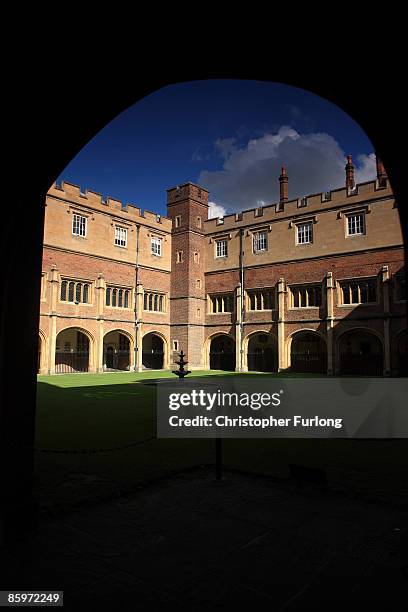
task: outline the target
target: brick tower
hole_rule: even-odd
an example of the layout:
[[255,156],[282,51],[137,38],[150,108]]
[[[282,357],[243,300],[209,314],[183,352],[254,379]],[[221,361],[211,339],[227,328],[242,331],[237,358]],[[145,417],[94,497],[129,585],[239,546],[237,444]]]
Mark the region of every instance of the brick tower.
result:
[[205,294],[204,262],[205,252],[204,222],[208,219],[208,191],[192,183],[187,183],[180,186],[167,190],[167,215],[172,221],[172,279],[170,295],[171,305],[171,348],[178,351],[183,350],[187,355],[189,368],[196,369],[202,367],[203,359],[202,352],[204,341],[204,330],[206,301]]

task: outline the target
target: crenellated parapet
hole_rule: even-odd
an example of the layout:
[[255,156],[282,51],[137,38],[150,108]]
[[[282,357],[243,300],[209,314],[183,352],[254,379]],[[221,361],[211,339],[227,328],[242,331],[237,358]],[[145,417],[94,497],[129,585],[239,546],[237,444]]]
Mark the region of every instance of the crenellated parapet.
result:
[[53,198],[64,201],[72,205],[107,214],[111,214],[122,219],[162,230],[160,231],[171,232],[172,222],[168,217],[146,210],[144,211],[139,207],[130,203],[123,204],[120,200],[109,197],[104,198],[102,194],[93,191],[88,189],[83,192],[79,186],[65,181],[62,181],[60,186],[55,181],[46,194],[48,198]]
[[344,187],[325,192],[310,195],[285,201],[284,200],[261,207],[254,208],[212,219],[205,221],[204,228],[206,234],[221,231],[233,230],[250,225],[262,223],[268,223],[305,215],[315,214],[339,208],[368,203],[374,203],[381,200],[393,198],[393,193],[388,178],[381,177],[383,179],[358,184],[354,188]]

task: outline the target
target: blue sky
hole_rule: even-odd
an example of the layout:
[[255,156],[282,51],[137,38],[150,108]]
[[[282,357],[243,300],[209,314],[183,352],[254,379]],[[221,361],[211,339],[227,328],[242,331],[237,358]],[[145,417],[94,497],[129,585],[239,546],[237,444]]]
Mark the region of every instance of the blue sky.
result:
[[296,197],[340,187],[344,184],[345,155],[351,153],[355,162],[357,183],[375,177],[375,163],[372,144],[361,128],[345,113],[335,105],[309,92],[281,84],[256,81],[208,80],[172,85],[159,90],[138,102],[117,117],[91,140],[68,165],[58,178],[98,192],[162,214],[166,211],[166,189],[191,180],[210,190],[213,214],[245,209],[277,201],[278,195],[280,166],[286,165],[289,178],[289,197]]

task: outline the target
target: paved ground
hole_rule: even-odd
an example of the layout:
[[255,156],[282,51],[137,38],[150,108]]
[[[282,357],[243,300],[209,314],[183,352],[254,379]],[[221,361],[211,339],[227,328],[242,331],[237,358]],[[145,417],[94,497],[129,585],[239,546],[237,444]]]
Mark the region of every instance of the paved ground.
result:
[[310,487],[297,490],[292,484],[278,483],[228,472],[222,482],[215,481],[213,471],[204,469],[153,484],[128,498],[92,507],[42,523],[34,537],[3,554],[2,588],[39,589],[65,589],[65,610],[153,610],[159,607],[198,610],[230,609],[239,604],[244,607],[265,605],[271,610],[336,610],[355,605],[375,607],[388,605],[393,611],[408,609],[408,511],[349,499],[330,491],[326,496]]

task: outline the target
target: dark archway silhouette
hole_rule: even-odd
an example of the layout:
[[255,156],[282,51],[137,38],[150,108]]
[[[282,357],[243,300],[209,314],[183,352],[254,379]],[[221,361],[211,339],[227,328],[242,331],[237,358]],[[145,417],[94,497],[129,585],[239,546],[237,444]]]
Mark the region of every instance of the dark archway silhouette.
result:
[[164,344],[161,337],[153,332],[147,334],[143,337],[142,354],[142,364],[145,369],[163,369],[164,361]]
[[126,335],[116,330],[109,332],[104,336],[104,343],[103,366],[104,370],[109,371],[119,370],[120,371],[130,371],[130,340]]
[[[208,69],[208,58],[194,66],[193,72],[175,73],[173,61],[163,68],[163,59],[160,55],[156,67],[151,65],[146,77],[126,81],[126,88],[116,62],[92,63],[92,82],[95,89],[109,82],[112,95],[99,97],[96,107],[94,96],[50,96],[49,87],[53,64],[42,57],[36,68],[36,88],[28,87],[32,65],[29,61],[13,72],[14,80],[9,89],[12,93],[13,125],[10,157],[19,161],[23,151],[30,164],[24,164],[24,189],[13,189],[13,205],[4,207],[3,227],[18,228],[19,243],[25,248],[16,248],[15,232],[5,232],[2,247],[3,274],[0,325],[1,346],[8,351],[0,351],[1,393],[1,463],[8,466],[3,472],[1,484],[7,498],[0,520],[3,524],[3,533],[12,539],[14,534],[31,529],[35,522],[35,503],[31,494],[36,393],[36,370],[38,361],[38,327],[44,208],[45,193],[55,179],[89,140],[122,111],[162,87],[191,80],[214,78],[242,78],[243,69],[247,78],[260,78],[268,82],[281,82],[310,91],[338,105],[356,121],[369,136],[385,165],[397,200],[403,202],[407,200],[406,164],[395,139],[400,130],[400,119],[405,113],[404,96],[390,97],[388,87],[378,87],[379,80],[386,74],[388,82],[398,82],[401,66],[383,49],[373,62],[367,64],[350,86],[344,86],[344,55],[322,79],[299,67],[299,58],[296,58],[296,69],[288,60],[280,67],[255,68],[252,61],[243,67],[223,66],[218,60]],[[89,83],[89,64],[84,62],[83,53],[77,59],[70,51],[69,62],[61,62],[63,70],[74,83]],[[8,174],[8,184],[21,185],[21,163],[14,163]],[[406,246],[408,235],[408,208],[401,206],[399,210]],[[15,292],[15,279],[24,270],[24,282]],[[8,440],[24,440],[26,444],[10,446]],[[24,330],[18,343],[14,341],[16,329]],[[170,71],[170,77],[163,76],[163,71]],[[15,400],[17,387],[20,401]]]
[[344,333],[339,339],[340,375],[383,376],[383,364],[384,360],[383,353],[383,347],[379,338],[373,333],[367,330],[362,330],[356,329]]
[[210,369],[214,370],[235,371],[235,344],[234,339],[224,334],[216,337],[211,340],[210,349]]
[[251,336],[248,342],[248,371],[271,372],[277,372],[278,366],[277,344],[275,338],[270,334],[259,332]]
[[90,344],[88,336],[77,328],[68,328],[61,331],[58,335],[56,339],[55,366],[55,373],[63,373],[86,372],[89,370],[89,364]]
[[291,343],[291,371],[299,373],[317,373],[322,374],[327,373],[327,349],[325,340],[316,332],[308,331],[300,331],[295,334]]

